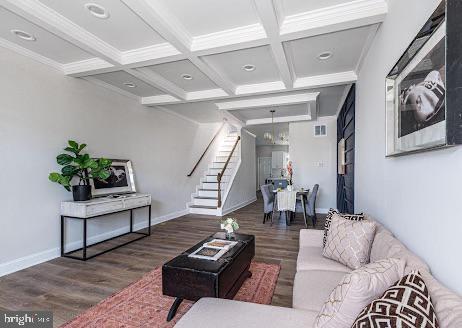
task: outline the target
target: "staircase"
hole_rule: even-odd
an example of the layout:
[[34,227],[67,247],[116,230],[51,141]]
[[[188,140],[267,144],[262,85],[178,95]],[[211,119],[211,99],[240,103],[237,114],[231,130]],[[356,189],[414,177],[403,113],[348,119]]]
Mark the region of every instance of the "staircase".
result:
[[[192,196],[192,202],[188,204],[190,213],[208,215],[221,216],[221,207],[218,206],[219,198],[218,181],[218,174],[221,173],[226,163],[239,136],[237,132],[229,132],[227,136],[226,136],[219,147],[213,162],[208,165],[208,168],[201,179],[199,184],[196,188],[196,192]],[[240,163],[240,143],[238,143],[235,149],[221,180],[221,195],[222,205],[224,204],[235,173]]]

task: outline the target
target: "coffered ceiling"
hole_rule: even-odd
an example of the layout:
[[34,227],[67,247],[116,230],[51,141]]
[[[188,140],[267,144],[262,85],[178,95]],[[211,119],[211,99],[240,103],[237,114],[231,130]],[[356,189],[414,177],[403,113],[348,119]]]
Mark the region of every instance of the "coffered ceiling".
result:
[[121,0],[0,0],[0,45],[51,66],[65,74],[79,78],[128,96],[155,110],[163,110],[197,122],[214,122],[227,118],[244,125],[267,124],[270,117],[270,109],[276,110],[275,116],[282,122],[315,119],[319,116],[335,115],[347,86],[356,81],[357,73],[380,24],[384,20],[387,10],[387,0]]

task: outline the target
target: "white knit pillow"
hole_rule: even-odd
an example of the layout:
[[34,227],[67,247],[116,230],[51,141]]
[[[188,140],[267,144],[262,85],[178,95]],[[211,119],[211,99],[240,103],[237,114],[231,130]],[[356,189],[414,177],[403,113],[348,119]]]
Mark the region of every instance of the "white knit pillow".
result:
[[405,261],[401,259],[385,259],[367,265],[344,276],[338,285],[332,292],[322,308],[315,321],[315,328],[338,328],[351,327],[361,310],[375,299],[379,297],[395,282],[401,278],[404,274]]
[[371,246],[374,239],[376,228],[375,222],[367,220],[359,221],[353,221],[342,218],[339,214],[333,214],[329,233],[327,237],[327,241],[322,254],[323,256],[341,263],[349,267],[354,270],[359,268],[364,265],[369,263]]

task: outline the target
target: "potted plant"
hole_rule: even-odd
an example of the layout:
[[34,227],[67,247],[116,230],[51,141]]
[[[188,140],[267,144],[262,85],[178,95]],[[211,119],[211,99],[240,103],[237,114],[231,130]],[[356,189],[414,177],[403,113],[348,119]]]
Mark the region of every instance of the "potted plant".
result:
[[232,218],[228,218],[226,219],[221,221],[221,229],[222,229],[226,230],[226,239],[232,239],[235,231],[239,229],[239,225],[236,219]]
[[[90,179],[94,179],[105,180],[110,177],[109,167],[113,164],[111,160],[102,158],[98,159],[91,158],[89,154],[81,154],[87,145],[85,144],[79,144],[72,140],[68,140],[68,146],[64,149],[67,153],[59,154],[56,159],[58,164],[63,166],[61,170],[61,173],[53,172],[49,174],[49,180],[62,185],[68,192],[72,189],[74,201],[83,201],[91,199],[91,190]],[[78,185],[71,185],[74,177],[79,179]]]

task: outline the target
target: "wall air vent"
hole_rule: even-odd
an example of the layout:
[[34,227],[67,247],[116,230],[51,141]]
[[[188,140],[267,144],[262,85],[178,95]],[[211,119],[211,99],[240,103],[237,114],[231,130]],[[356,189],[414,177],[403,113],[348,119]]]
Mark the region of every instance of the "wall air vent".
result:
[[327,136],[327,126],[325,125],[315,125],[314,128],[314,136],[317,137],[323,137]]

